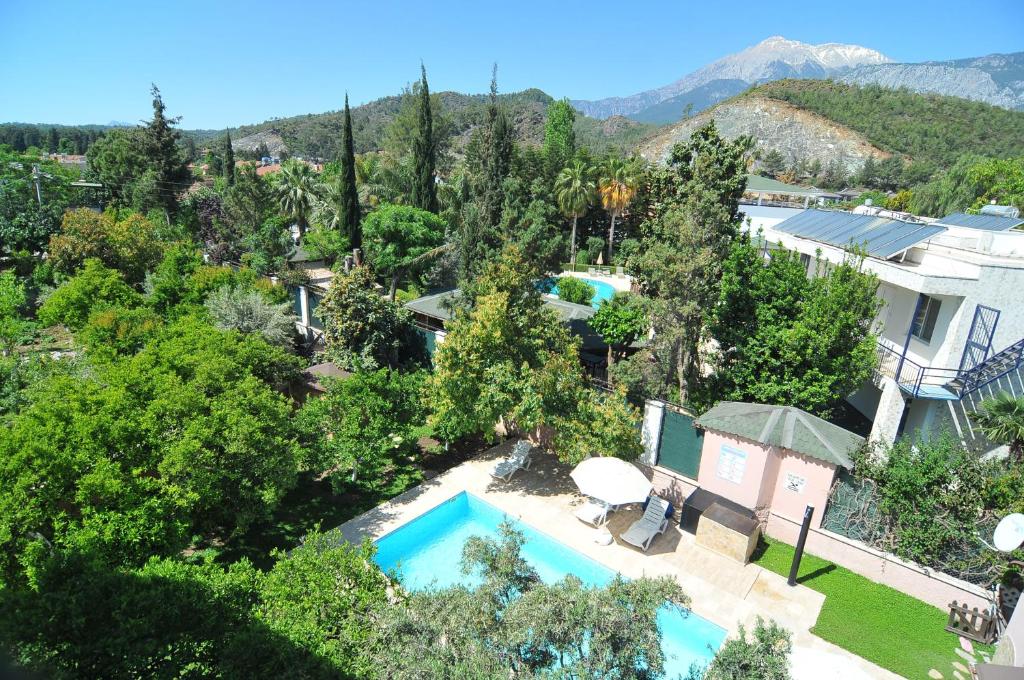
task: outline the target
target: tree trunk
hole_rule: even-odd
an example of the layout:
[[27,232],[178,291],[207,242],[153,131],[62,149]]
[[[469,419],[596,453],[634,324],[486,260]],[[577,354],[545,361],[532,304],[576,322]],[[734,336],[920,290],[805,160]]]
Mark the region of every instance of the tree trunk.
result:
[[687,368],[689,362],[688,351],[685,347],[683,341],[679,340],[676,354],[676,361],[677,379],[679,390],[679,399],[680,403],[685,405],[688,397]]
[[396,299],[396,297],[400,274],[396,271],[392,276],[391,281],[389,295],[389,300],[393,303]]
[[611,267],[613,256],[613,249],[616,213],[612,212],[611,215],[608,246],[608,256],[609,254],[607,265]]
[[575,271],[576,249],[576,244],[577,222],[578,216],[574,214],[573,216],[571,236],[570,259],[570,264],[574,266],[571,270]]
[[357,471],[358,469],[357,464],[354,463],[352,467],[350,480],[353,484],[357,481]]
[[607,364],[609,368],[613,365],[614,361],[614,356],[613,347],[609,342],[608,347],[607,360]]

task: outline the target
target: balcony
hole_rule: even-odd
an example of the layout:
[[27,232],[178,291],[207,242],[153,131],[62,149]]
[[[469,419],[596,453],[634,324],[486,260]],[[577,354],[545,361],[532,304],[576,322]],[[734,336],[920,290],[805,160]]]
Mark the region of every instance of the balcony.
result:
[[966,370],[923,366],[904,355],[900,349],[883,340],[879,340],[877,346],[878,365],[875,370],[878,375],[893,379],[905,393],[914,398],[945,400],[959,400],[971,393],[996,381],[1014,371],[1019,371],[1024,364],[1024,338],[990,357],[973,367]]

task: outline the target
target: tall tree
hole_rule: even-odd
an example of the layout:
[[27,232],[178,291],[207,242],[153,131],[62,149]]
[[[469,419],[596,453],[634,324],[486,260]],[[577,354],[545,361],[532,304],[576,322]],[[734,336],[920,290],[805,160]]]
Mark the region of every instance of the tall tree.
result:
[[309,220],[314,210],[316,204],[317,184],[312,169],[306,163],[295,160],[290,160],[284,163],[276,179],[276,189],[280,207],[285,216],[295,221],[301,237],[306,232],[309,226]]
[[226,130],[223,154],[223,172],[229,186],[233,185],[235,181],[235,162],[230,130]]
[[190,184],[191,174],[179,144],[181,134],[174,126],[179,122],[180,118],[167,118],[165,105],[158,87],[154,84],[151,89],[153,112],[153,118],[143,129],[147,156],[153,175],[152,181],[160,204],[166,211],[168,221],[178,206],[178,195],[184,192]]
[[515,148],[514,131],[504,106],[499,102],[497,94],[497,65],[495,64],[492,71],[487,117],[482,140],[483,144],[481,159],[482,180],[480,190],[481,216],[488,226],[496,227],[500,224],[504,199],[503,184],[510,172]]
[[54,153],[58,151],[59,141],[59,137],[56,128],[51,126],[48,131],[47,151]]
[[338,177],[340,187],[339,224],[341,229],[345,231],[350,247],[355,248],[361,247],[362,241],[362,234],[360,226],[361,216],[358,191],[356,181],[356,167],[351,117],[347,93],[345,98],[343,144],[341,163],[341,171]]
[[552,103],[547,107],[543,149],[548,166],[555,172],[564,167],[573,156],[576,149],[576,142],[574,126],[575,120],[575,111],[567,99],[563,99]]
[[611,263],[614,252],[615,223],[631,202],[637,191],[637,178],[633,164],[615,156],[608,158],[603,167],[601,177],[598,183],[598,189],[604,209],[608,212],[610,219],[608,246],[609,265]]
[[596,190],[596,184],[593,179],[593,170],[583,160],[577,160],[562,170],[556,178],[555,187],[556,200],[563,215],[572,219],[572,229],[570,243],[570,262],[575,265],[578,218],[585,215],[593,200]]
[[435,169],[436,163],[436,147],[433,130],[433,120],[429,89],[424,65],[421,63],[421,80],[419,85],[417,117],[417,131],[413,143],[415,178],[412,194],[412,202],[415,207],[434,213],[438,213],[438,208]]

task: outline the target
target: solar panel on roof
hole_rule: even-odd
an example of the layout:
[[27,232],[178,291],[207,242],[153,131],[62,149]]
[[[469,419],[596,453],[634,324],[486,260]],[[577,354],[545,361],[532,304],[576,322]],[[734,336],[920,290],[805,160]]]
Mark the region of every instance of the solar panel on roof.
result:
[[952,226],[964,227],[981,230],[994,231],[1006,231],[1024,224],[1024,219],[985,214],[973,215],[962,213],[953,213],[940,219],[937,223]]
[[859,215],[845,212],[810,209],[781,222],[773,229],[842,248],[853,246],[863,247],[870,256],[885,259],[892,257],[946,230],[943,226],[903,221],[869,215]]

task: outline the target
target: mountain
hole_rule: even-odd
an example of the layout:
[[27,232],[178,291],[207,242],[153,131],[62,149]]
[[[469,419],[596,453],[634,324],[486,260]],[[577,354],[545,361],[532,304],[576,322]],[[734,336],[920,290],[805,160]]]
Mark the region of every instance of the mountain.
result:
[[853,69],[841,77],[841,81],[859,85],[875,84],[891,88],[903,88],[920,93],[930,93],[955,96],[1016,110],[1024,110],[1024,51],[1010,54],[994,54],[976,58],[908,64],[893,63],[861,66]]
[[[785,78],[823,78],[840,75],[858,66],[880,64],[890,61],[885,55],[865,47],[834,43],[812,45],[775,36],[740,52],[720,59],[666,86],[625,97],[614,97],[593,101],[572,101],[575,107],[588,116],[596,118],[621,115],[652,122],[670,122],[679,119],[687,103],[693,103],[693,111],[699,111],[740,91],[739,82],[745,86]],[[676,98],[667,108],[649,110]],[[672,107],[676,107],[677,115],[668,117]]]
[[972,154],[996,157],[1024,156],[1024,113],[958,97],[915,93],[905,89],[891,89],[877,85],[858,86],[830,80],[787,79],[760,85],[684,121],[662,128],[639,145],[640,154],[652,161],[664,161],[674,143],[687,139],[694,129],[712,118],[723,135],[730,138],[751,134],[762,151],[778,150],[788,164],[794,160],[821,161],[823,165],[836,158],[850,171],[859,168],[869,155],[881,159],[893,154],[918,163],[923,174],[954,164],[960,156]]
[[731,139],[745,135],[753,136],[760,152],[779,151],[787,162],[795,159],[820,162],[824,166],[837,157],[843,162],[848,172],[858,170],[869,156],[881,160],[892,155],[873,145],[861,134],[820,115],[780,100],[755,95],[739,97],[719,104],[697,115],[663,129],[639,145],[639,154],[649,161],[665,163],[675,143],[687,140],[697,128],[713,119],[721,136]]
[[[333,111],[324,113],[272,119],[255,125],[244,125],[232,130],[234,148],[254,149],[262,142],[279,151],[286,150],[293,155],[331,159],[337,158],[342,136],[343,112]],[[488,95],[469,95],[453,92],[442,92],[433,95],[440,106],[440,112],[435,114],[435,129],[440,129],[451,138],[455,150],[459,151],[468,140],[473,129],[485,120]],[[577,115],[576,130],[578,142],[599,154],[614,149],[628,151],[653,130],[653,126],[620,117],[598,120]],[[357,153],[379,150],[384,146],[387,128],[403,108],[403,96],[384,97],[352,109],[354,146]],[[499,95],[499,100],[509,114],[519,142],[538,146],[542,141],[547,106],[555,99],[538,89],[530,89],[522,92]],[[208,142],[212,137],[196,135],[197,144]]]

